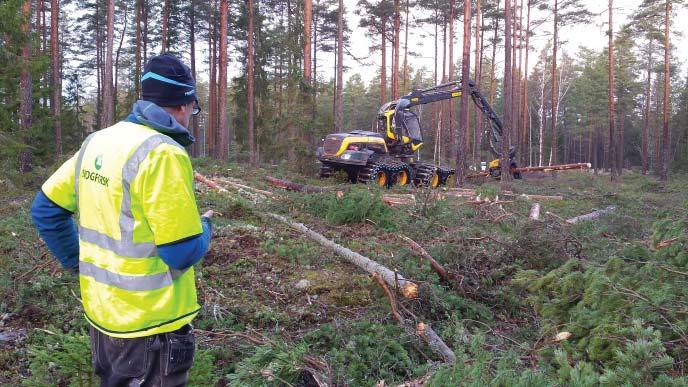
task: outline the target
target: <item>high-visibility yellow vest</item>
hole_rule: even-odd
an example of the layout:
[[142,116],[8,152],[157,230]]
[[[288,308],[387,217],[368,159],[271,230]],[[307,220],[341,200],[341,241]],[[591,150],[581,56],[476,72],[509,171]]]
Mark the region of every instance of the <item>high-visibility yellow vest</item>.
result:
[[193,267],[183,271],[171,270],[157,254],[157,246],[172,243],[203,233],[193,190],[193,172],[190,160],[185,150],[172,139],[145,126],[127,122],[120,122],[111,127],[95,132],[85,140],[79,152],[61,166],[44,184],[42,189],[46,196],[58,205],[73,212],[79,211],[79,263],[81,294],[86,317],[90,324],[107,335],[122,338],[141,337],[176,330],[190,322],[200,310],[197,300]]

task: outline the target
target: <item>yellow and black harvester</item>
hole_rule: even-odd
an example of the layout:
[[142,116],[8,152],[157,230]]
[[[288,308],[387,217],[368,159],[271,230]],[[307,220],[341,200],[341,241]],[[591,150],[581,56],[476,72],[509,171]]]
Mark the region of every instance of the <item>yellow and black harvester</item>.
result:
[[[319,177],[328,177],[339,171],[345,171],[350,182],[366,183],[373,182],[382,186],[415,184],[435,188],[446,183],[447,179],[455,173],[455,169],[419,161],[416,153],[424,143],[418,116],[411,108],[417,106],[459,97],[463,94],[460,82],[451,82],[430,88],[413,91],[397,100],[384,104],[379,110],[377,116],[377,132],[357,130],[345,133],[335,133],[327,135],[322,146],[318,148],[316,155],[321,164]],[[471,80],[469,87],[472,100],[490,122],[490,149],[498,157],[499,142],[502,134],[502,123],[488,102]],[[499,174],[499,159],[490,162],[491,175]],[[511,167],[515,167],[513,148],[510,153]]]

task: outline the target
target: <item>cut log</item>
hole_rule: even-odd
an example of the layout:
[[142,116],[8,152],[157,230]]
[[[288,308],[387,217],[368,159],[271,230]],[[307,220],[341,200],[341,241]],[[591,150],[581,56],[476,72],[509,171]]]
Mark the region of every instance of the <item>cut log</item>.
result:
[[570,170],[579,170],[592,168],[590,163],[576,163],[574,164],[564,164],[544,166],[525,167],[513,168],[511,170],[512,173],[523,173],[543,171],[545,172],[549,171]]
[[333,188],[329,187],[320,187],[302,184],[267,176],[266,179],[268,183],[274,186],[285,189],[293,191],[309,193],[319,193],[337,191]]
[[615,211],[616,207],[612,205],[603,209],[594,211],[588,214],[582,215],[572,218],[568,219],[566,222],[571,224],[575,224],[584,221],[592,220],[609,213]]
[[534,203],[531,208],[529,218],[531,220],[535,220],[535,221],[539,220],[540,212],[540,204],[538,203]]
[[398,205],[416,205],[416,200],[415,195],[411,194],[398,194],[394,195],[390,194],[382,195],[382,201],[386,204],[391,206]]
[[280,215],[269,213],[264,213],[263,216],[277,220],[304,234],[320,244],[334,251],[346,260],[371,274],[378,273],[387,284],[395,288],[398,286],[404,297],[412,299],[418,297],[418,285],[406,279],[399,274],[374,261],[369,258],[355,252],[328,239],[322,235],[311,230],[304,225],[300,223],[292,221]]
[[204,184],[211,188],[215,189],[220,192],[222,193],[226,193],[229,191],[222,187],[221,187],[211,180],[199,173],[194,171],[194,176],[195,180]]
[[434,331],[429,325],[422,323],[417,324],[415,331],[407,325],[405,321],[401,316],[396,306],[396,302],[392,293],[385,282],[381,277],[379,273],[374,273],[373,276],[376,281],[386,294],[391,307],[393,316],[406,332],[410,334],[414,333],[419,337],[425,341],[432,350],[443,358],[445,363],[454,364],[456,360],[455,354]]
[[417,243],[411,239],[403,235],[399,236],[407,242],[411,249],[430,262],[431,266],[438,274],[441,278],[447,282],[450,282],[450,277],[446,269],[441,265],[424,249]]

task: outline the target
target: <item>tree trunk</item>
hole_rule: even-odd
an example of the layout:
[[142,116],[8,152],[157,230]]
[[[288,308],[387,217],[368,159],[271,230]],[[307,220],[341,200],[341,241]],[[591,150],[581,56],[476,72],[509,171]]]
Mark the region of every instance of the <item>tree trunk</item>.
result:
[[24,143],[28,146],[22,150],[19,155],[19,170],[23,173],[31,172],[33,168],[32,163],[33,155],[30,146],[31,141],[28,133],[31,128],[32,112],[32,80],[30,71],[31,49],[32,41],[30,33],[31,4],[31,0],[26,0],[21,9],[24,20],[21,28],[26,40],[25,44],[21,47],[21,56],[23,64],[21,67],[20,80],[20,116],[19,129],[22,133]]
[[398,95],[399,75],[399,64],[400,36],[400,0],[394,0],[394,41],[393,58],[392,91],[392,99],[397,99],[399,94]]
[[147,62],[148,44],[149,40],[148,39],[148,21],[149,11],[148,4],[147,0],[138,0],[142,2],[141,14],[143,25],[142,31],[143,35],[142,44],[143,42],[143,61],[144,67]]
[[660,177],[662,181],[668,181],[668,173],[671,160],[670,157],[669,130],[669,106],[670,84],[670,27],[670,16],[671,4],[670,0],[666,0],[665,3],[664,56],[664,86],[663,90],[664,94],[663,103],[663,122],[662,145],[662,152],[663,158]]
[[512,31],[511,8],[510,0],[507,0],[505,6],[505,42],[504,40],[505,51],[503,105],[504,114],[503,131],[501,142],[501,153],[500,157],[501,177],[501,181],[502,185],[510,180],[509,140],[513,125],[512,114],[513,103],[512,102],[512,54],[511,37]]
[[403,80],[402,93],[405,94],[407,93],[408,65],[407,67],[408,42],[409,17],[410,0],[406,0],[406,6],[405,13],[406,11],[405,26],[405,40],[404,51],[403,74]]
[[134,85],[136,97],[137,100],[141,97],[140,80],[142,76],[141,72],[142,70],[142,32],[141,25],[142,21],[143,5],[143,0],[136,0],[136,12],[135,25],[136,23],[135,32],[136,36],[135,49],[135,70],[134,68],[135,76]]
[[216,118],[216,92],[215,94],[216,89],[215,85],[216,79],[215,47],[214,40],[214,24],[211,16],[208,21],[208,51],[209,59],[208,104],[208,116],[206,128],[207,151],[209,156],[215,158],[216,154],[215,147],[216,149],[216,138],[215,134],[216,130],[215,126]]
[[124,2],[124,20],[122,32],[120,37],[120,41],[115,55],[114,68],[114,77],[113,100],[113,122],[117,115],[118,89],[118,78],[119,60],[128,24],[128,4]]
[[[228,151],[229,141],[227,119],[227,38],[228,16],[228,0],[220,0],[220,21],[219,68],[218,99],[218,118],[219,144],[218,159],[222,161],[228,161]],[[248,60],[250,72],[251,57],[250,54],[251,39],[250,35],[252,31],[250,31],[252,14],[252,0],[247,0],[248,7],[249,29],[249,56]],[[250,94],[250,89],[252,80],[251,73],[249,73],[249,84],[248,89]],[[253,148],[249,147],[249,156],[253,152]],[[252,113],[252,107],[249,107],[249,118]]]
[[337,103],[335,107],[335,128],[337,132],[344,132],[343,121],[343,57],[344,35],[344,12],[345,12],[343,0],[339,0],[339,4],[337,38],[338,43],[337,50],[337,69],[336,76],[337,82],[336,89]]
[[[475,45],[475,59],[474,70],[476,87],[481,91],[482,71],[482,38],[481,29],[482,25],[481,16],[481,0],[477,0],[476,5]],[[473,132],[472,160],[472,164],[477,167],[479,166],[477,156],[480,139],[480,129],[482,126],[482,113],[479,109],[475,109],[475,120]],[[467,150],[471,147],[471,143],[469,141],[466,148]]]
[[113,95],[113,55],[114,21],[114,0],[107,0],[107,14],[106,18],[107,22],[107,28],[106,32],[107,36],[106,45],[105,64],[104,73],[103,96],[103,125],[105,128],[114,124]]
[[652,52],[652,46],[653,40],[650,34],[648,45],[648,55],[647,76],[645,96],[644,121],[642,131],[641,148],[642,174],[647,174],[648,168],[648,138],[650,115],[651,89]]
[[[447,117],[446,122],[450,129],[450,142],[451,142],[455,157],[455,162],[459,164],[459,158],[458,154],[463,148],[461,145],[466,139],[461,137],[466,135],[462,128],[453,133],[454,124],[453,126],[453,113],[454,109],[453,104],[453,99],[451,98],[445,102],[447,109],[446,113]],[[454,71],[454,59],[453,55],[454,37],[454,22],[455,14],[454,1],[450,1],[448,42],[449,47],[448,80],[449,82],[453,81]],[[461,156],[459,156],[464,158],[462,165],[465,164],[465,154]]]
[[[523,70],[524,76],[521,101],[522,108],[521,113],[521,124],[523,136],[523,152],[525,149],[530,147],[530,139],[526,139],[526,116],[528,108],[528,84],[529,44],[530,21],[531,9],[531,0],[526,0],[527,4],[527,11],[525,35],[525,64]],[[522,157],[522,162],[525,163],[526,158]],[[528,146],[525,145],[527,141]],[[528,158],[530,159],[530,154]]]
[[[195,31],[196,17],[196,8],[195,0],[190,0],[189,13],[189,32],[190,54],[190,66],[192,75],[196,81],[196,52],[195,45],[196,35]],[[191,121],[191,130],[193,135],[196,140],[191,148],[192,152],[192,156],[197,157],[201,156],[203,140],[199,132],[198,123],[198,116],[192,116]],[[198,95],[196,95],[197,99]]]
[[381,22],[381,70],[380,84],[381,92],[380,90],[381,100],[381,105],[387,103],[386,91],[387,87],[386,70],[386,20],[383,19]]
[[304,80],[307,85],[310,85],[311,79],[311,39],[312,17],[312,0],[304,0],[304,49],[303,51]]
[[615,88],[614,84],[615,78],[615,64],[614,57],[613,34],[613,0],[608,0],[608,7],[609,20],[608,41],[608,96],[609,130],[609,152],[611,164],[610,167],[610,178],[613,183],[616,179],[617,172],[616,168],[617,164],[616,155],[616,139],[614,134],[615,114],[615,103],[614,98]]
[[464,1],[464,16],[463,20],[464,28],[462,64],[462,90],[464,90],[461,97],[460,127],[462,132],[458,134],[459,139],[456,151],[456,185],[461,187],[464,183],[464,173],[466,169],[466,146],[471,143],[466,141],[469,137],[462,134],[470,132],[469,123],[469,113],[468,109],[470,96],[468,92],[469,88],[470,68],[471,17],[471,1]]
[[558,37],[558,0],[555,0],[553,20],[554,25],[553,44],[552,69],[551,71],[552,75],[551,100],[551,139],[551,152],[550,157],[551,163],[556,164],[558,160],[557,155],[557,114],[558,90],[557,59]]
[[520,79],[519,74],[519,70],[517,66],[517,49],[520,45],[517,34],[518,27],[517,10],[518,0],[513,0],[512,5],[512,32],[511,41],[512,46],[511,50],[512,54],[511,91],[511,119],[512,121],[511,126],[512,130],[510,140],[510,144],[517,148],[519,143],[520,134],[519,133],[519,126],[518,122],[519,118],[518,106],[519,88]]
[[169,0],[164,0],[163,6],[162,19],[162,29],[161,33],[162,37],[161,42],[161,53],[165,53],[167,51],[168,45],[169,18],[169,6],[170,8]]
[[59,42],[59,0],[51,0],[51,61],[52,99],[51,104],[52,110],[52,114],[55,120],[54,128],[55,152],[56,160],[62,155],[62,141],[61,118],[61,84],[60,67]]
[[254,19],[253,0],[247,0],[248,6],[247,57],[248,55],[247,66],[247,94],[248,98],[247,105],[248,144],[249,152],[249,161],[251,165],[256,166],[259,164],[255,154],[254,113],[254,28]]
[[490,85],[489,83],[489,102],[491,106],[494,106],[494,93],[495,73],[496,63],[495,65],[496,57],[496,51],[498,35],[498,23],[499,19],[498,14],[498,2],[497,4],[495,16],[495,26],[493,40],[491,60]]
[[539,146],[538,150],[539,154],[538,162],[538,166],[543,166],[544,160],[544,130],[545,122],[544,103],[546,79],[546,66],[542,69],[542,74],[540,88],[540,95],[539,118]]

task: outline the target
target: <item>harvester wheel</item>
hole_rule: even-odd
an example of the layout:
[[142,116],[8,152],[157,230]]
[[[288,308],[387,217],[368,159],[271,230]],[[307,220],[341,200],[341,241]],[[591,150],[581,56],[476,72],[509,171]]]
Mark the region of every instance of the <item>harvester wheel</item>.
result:
[[403,169],[397,173],[396,178],[396,184],[400,186],[404,186],[408,184],[410,180],[410,175],[408,170],[407,169]]
[[334,173],[335,172],[333,167],[328,164],[321,164],[321,166],[319,172],[319,177],[322,178],[326,178],[331,177]]

